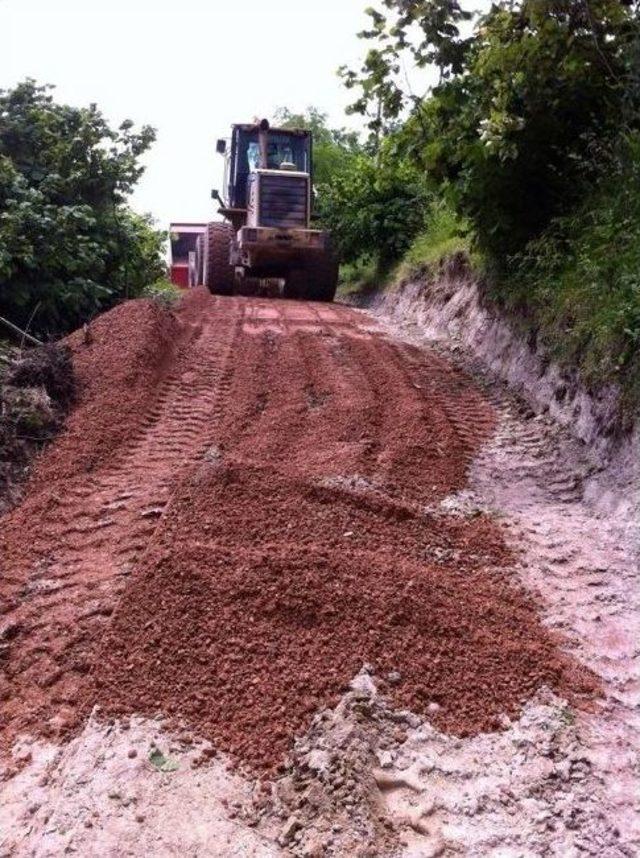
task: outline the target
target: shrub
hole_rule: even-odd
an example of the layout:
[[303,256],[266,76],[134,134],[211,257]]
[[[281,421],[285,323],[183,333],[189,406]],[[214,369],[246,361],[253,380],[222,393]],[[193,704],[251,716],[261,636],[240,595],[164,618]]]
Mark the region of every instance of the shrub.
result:
[[175,305],[180,299],[183,293],[181,289],[165,278],[161,278],[143,288],[140,296],[152,299],[169,308]]
[[112,130],[96,107],[76,108],[54,102],[49,87],[40,87],[28,80],[11,90],[0,90],[0,312],[22,328],[32,321],[32,329],[42,337],[63,334],[125,297],[136,296],[145,285],[163,275],[163,234],[153,228],[150,218],[133,213],[125,201],[143,172],[138,160],[154,140],[154,130],[146,126],[136,133],[130,121],[123,122],[117,130]]

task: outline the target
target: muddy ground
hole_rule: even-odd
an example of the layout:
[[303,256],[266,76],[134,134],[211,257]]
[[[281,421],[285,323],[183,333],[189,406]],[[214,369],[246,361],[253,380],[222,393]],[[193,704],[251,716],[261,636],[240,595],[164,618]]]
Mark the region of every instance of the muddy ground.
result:
[[638,611],[633,504],[620,503],[588,449],[571,441],[475,370],[406,330],[350,308],[248,298],[220,299],[196,289],[174,315],[150,302],[129,302],[70,339],[80,391],[65,431],[39,459],[21,504],[1,520],[0,855],[188,855],[632,855],[637,853]]

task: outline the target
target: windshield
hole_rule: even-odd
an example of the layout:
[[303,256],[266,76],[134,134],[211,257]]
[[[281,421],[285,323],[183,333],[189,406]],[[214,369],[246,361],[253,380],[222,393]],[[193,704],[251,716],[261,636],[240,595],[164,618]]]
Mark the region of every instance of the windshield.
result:
[[[244,207],[246,202],[247,176],[259,168],[259,142],[257,129],[236,128],[234,132],[235,143],[233,162],[233,173],[230,177],[229,196],[232,206]],[[310,136],[305,134],[296,134],[281,131],[268,133],[267,160],[269,169],[281,169],[284,164],[293,164],[298,171],[309,173],[311,166],[310,160],[311,148]]]
[[[267,152],[267,168],[272,169],[280,169],[283,164],[293,164],[298,171],[308,172],[308,141],[302,137],[295,137],[284,134],[272,134],[268,135]],[[252,135],[247,144],[246,162],[249,171],[253,172],[260,167],[260,150],[257,135]]]

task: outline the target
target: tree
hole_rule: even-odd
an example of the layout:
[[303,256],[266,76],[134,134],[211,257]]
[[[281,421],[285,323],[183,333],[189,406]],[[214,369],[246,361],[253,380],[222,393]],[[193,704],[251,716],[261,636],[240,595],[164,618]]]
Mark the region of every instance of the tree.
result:
[[383,274],[408,248],[412,240],[424,225],[427,191],[421,176],[408,162],[396,158],[392,146],[387,146],[379,159],[364,153],[351,160],[346,168],[334,177],[333,181],[325,186],[324,193],[320,200],[319,211],[323,225],[332,233],[342,260],[346,262],[354,262],[362,257],[375,259],[378,274]]
[[28,80],[9,90],[0,90],[0,312],[24,327],[33,314],[33,329],[46,337],[66,332],[122,298],[137,295],[144,286],[164,273],[162,257],[163,234],[153,228],[150,218],[134,214],[125,203],[143,171],[139,159],[156,137],[152,128],[145,126],[136,132],[128,119],[116,130],[112,129],[94,104],[87,108],[76,108],[54,102],[51,88]]
[[[639,106],[637,81],[638,7],[632,0],[531,0],[495,3],[468,38],[460,36],[460,25],[470,17],[455,0],[383,0],[390,17],[368,9],[374,26],[362,34],[385,61],[366,62],[360,74],[343,72],[347,86],[360,89],[361,96],[351,108],[362,113],[375,109],[376,100],[382,99],[382,114],[389,121],[409,106],[411,115],[396,138],[404,141],[405,149],[473,225],[479,243],[490,259],[501,264],[543,231],[552,219],[569,210],[610,157],[621,135],[638,129]],[[439,81],[426,99],[411,99],[398,76],[400,57],[409,56],[416,64],[433,63],[439,69]]]
[[303,113],[295,113],[284,107],[277,109],[274,119],[276,125],[285,128],[298,128],[311,130],[313,138],[313,161],[314,183],[321,194],[323,186],[331,182],[336,175],[343,170],[348,163],[361,149],[357,133],[343,129],[332,129],[327,126],[327,114],[312,106]]
[[463,9],[457,0],[383,0],[383,7],[389,10],[389,16],[370,6],[364,11],[370,20],[370,26],[359,33],[359,38],[374,42],[374,46],[369,49],[360,70],[356,72],[343,65],[338,71],[348,89],[360,89],[360,95],[347,109],[347,113],[356,113],[367,117],[375,150],[379,146],[382,136],[398,128],[398,120],[407,105],[418,106],[423,98],[408,91],[402,74],[404,57],[408,57],[419,69],[432,64],[438,68],[441,80],[463,72],[465,55],[471,40],[460,36],[460,25],[472,19],[472,13]]
[[617,0],[558,2],[554,0],[527,0],[515,8],[495,8],[482,22],[467,56],[466,74],[437,88],[428,110],[429,146],[428,166],[455,186],[460,208],[473,219],[480,243],[493,259],[501,260],[518,251],[545,229],[552,219],[572,209],[584,193],[586,185],[607,167],[626,121],[638,127],[637,103],[622,122],[627,93],[627,48],[634,31],[637,39],[637,22]]

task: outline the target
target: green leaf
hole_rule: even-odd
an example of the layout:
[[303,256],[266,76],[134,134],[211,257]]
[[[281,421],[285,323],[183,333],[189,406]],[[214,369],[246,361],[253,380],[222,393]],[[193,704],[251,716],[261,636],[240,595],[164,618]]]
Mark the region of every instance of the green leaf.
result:
[[175,771],[180,767],[177,761],[164,756],[160,750],[155,747],[149,754],[148,758],[152,765],[158,770],[166,773]]

